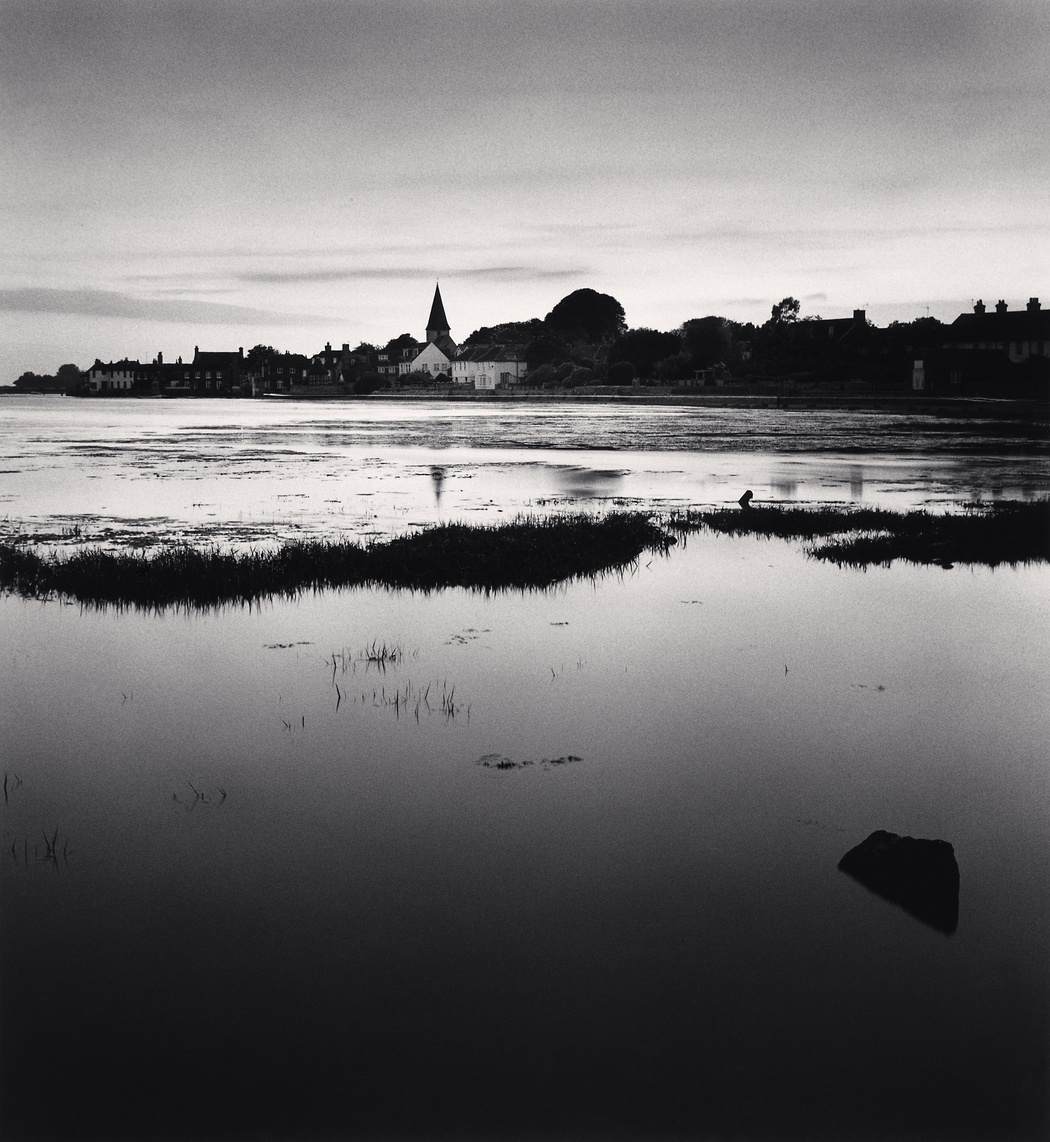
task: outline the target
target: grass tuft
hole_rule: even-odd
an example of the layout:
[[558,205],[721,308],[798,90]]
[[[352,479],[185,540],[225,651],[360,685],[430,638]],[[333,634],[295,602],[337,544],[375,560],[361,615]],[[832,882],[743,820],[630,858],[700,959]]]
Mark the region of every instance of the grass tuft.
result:
[[582,515],[542,519],[523,517],[495,528],[453,523],[432,528],[384,543],[363,545],[350,541],[295,541],[274,552],[226,553],[180,546],[149,554],[87,549],[65,557],[41,555],[23,545],[0,544],[0,588],[28,597],[62,596],[93,605],[131,606],[148,609],[182,606],[200,608],[339,587],[372,585],[430,590],[448,587],[466,587],[485,591],[544,588],[565,580],[587,577],[626,566],[647,550],[664,550],[676,541],[642,513],[616,513],[599,518]]
[[885,509],[838,507],[804,508],[759,507],[688,512],[668,520],[668,529],[682,533],[704,529],[735,535],[751,534],[809,540],[811,557],[857,568],[891,564],[896,558],[919,564],[949,566],[954,564],[1011,565],[1050,561],[1050,500],[1028,502],[1006,501],[989,505],[971,504],[960,514],[935,514],[922,510],[900,513]]

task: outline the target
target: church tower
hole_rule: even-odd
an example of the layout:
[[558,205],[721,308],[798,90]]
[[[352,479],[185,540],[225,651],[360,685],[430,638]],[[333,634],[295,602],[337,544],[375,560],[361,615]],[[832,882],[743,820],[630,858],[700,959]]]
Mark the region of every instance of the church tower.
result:
[[435,293],[426,331],[426,339],[428,343],[441,343],[442,339],[449,338],[450,332],[441,297],[439,285],[436,284]]

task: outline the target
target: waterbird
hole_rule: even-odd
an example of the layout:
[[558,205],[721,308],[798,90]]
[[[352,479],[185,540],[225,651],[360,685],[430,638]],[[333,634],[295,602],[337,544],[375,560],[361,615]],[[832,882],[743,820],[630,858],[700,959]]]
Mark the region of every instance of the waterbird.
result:
[[739,504],[742,509],[746,510],[750,508],[753,497],[753,493],[750,489],[745,491],[738,501]]

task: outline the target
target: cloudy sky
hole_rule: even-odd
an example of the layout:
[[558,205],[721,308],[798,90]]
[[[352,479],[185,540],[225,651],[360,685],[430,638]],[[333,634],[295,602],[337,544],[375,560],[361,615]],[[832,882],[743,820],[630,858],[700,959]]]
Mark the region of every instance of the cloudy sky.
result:
[[455,338],[496,321],[544,316],[563,295],[585,285],[619,298],[631,325],[668,329],[707,313],[760,322],[785,294],[802,298],[802,312],[836,316],[862,306],[879,323],[930,313],[950,321],[976,297],[1022,305],[1032,294],[1050,300],[1050,4],[1043,0],[97,0],[0,0],[0,384],[22,372],[127,355],[143,359],[265,343],[297,351],[422,332],[437,278]]

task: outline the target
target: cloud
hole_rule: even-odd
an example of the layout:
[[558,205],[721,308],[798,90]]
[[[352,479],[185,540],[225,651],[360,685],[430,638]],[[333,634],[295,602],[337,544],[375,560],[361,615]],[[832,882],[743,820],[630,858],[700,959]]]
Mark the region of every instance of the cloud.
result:
[[588,272],[585,268],[547,269],[516,265],[469,268],[451,271],[434,268],[365,267],[361,268],[272,271],[252,271],[239,275],[239,280],[253,284],[293,284],[380,280],[413,281],[447,279],[496,281],[510,283],[562,280],[581,276]]
[[99,318],[107,317],[150,322],[225,325],[276,325],[309,322],[325,323],[331,319],[317,315],[281,313],[253,308],[205,301],[176,299],[157,301],[145,300],[116,292],[87,289],[63,289],[28,288],[0,290],[0,310],[10,312],[66,314]]

